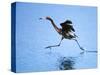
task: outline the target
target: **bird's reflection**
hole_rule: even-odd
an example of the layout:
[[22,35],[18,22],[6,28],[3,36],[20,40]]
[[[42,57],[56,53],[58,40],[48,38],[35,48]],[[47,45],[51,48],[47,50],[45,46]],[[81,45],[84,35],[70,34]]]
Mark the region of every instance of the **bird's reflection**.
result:
[[84,56],[84,53],[97,53],[97,51],[82,51],[84,52],[80,52],[77,56],[73,57],[75,56],[71,57],[64,57],[60,58],[59,65],[59,69],[62,70],[68,70],[75,69],[74,65],[75,65],[76,62],[80,57]]
[[74,69],[74,66],[75,62],[73,58],[74,57],[62,57],[60,60],[59,65],[59,69],[62,70],[69,70]]
[[97,51],[83,51],[74,56],[64,56],[59,53],[60,52],[51,51],[52,50],[48,51],[48,53],[47,54],[52,57],[53,57],[57,58],[54,60],[57,60],[57,63],[55,64],[57,68],[57,69],[62,70],[67,70],[76,69],[75,64],[76,66],[77,62],[79,59],[85,57],[83,56],[89,53],[97,53]]

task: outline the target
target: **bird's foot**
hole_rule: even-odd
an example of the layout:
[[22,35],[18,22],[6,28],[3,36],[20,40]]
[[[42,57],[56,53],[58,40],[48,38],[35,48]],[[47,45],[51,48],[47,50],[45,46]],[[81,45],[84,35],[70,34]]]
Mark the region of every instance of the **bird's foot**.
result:
[[47,47],[44,48],[47,49],[49,49],[47,48],[51,49],[51,46],[47,46]]
[[84,54],[86,52],[84,48],[82,47],[79,48],[83,51],[79,54]]
[[85,49],[82,47],[79,48],[84,51]]
[[82,47],[79,48],[84,52],[86,50]]
[[53,47],[59,47],[60,45],[59,43],[58,45],[48,46],[44,48],[46,49],[50,48],[51,49]]

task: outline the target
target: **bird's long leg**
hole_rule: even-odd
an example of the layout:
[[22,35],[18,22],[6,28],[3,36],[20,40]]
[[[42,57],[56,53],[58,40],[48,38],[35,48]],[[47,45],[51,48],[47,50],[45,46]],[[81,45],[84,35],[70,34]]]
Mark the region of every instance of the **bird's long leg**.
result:
[[74,39],[78,45],[80,49],[84,51],[85,49],[82,47],[80,45],[77,39]]
[[64,38],[62,37],[59,43],[60,44],[49,46],[45,47],[45,49],[50,48],[51,49],[53,47],[59,47],[60,46],[62,41]]

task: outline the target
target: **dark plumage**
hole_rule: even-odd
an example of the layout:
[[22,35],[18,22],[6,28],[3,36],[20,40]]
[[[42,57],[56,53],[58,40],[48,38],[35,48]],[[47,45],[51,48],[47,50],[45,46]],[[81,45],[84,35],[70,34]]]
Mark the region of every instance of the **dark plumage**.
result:
[[75,32],[75,30],[71,24],[73,23],[69,20],[67,20],[59,25],[63,26],[62,27],[62,32],[66,32],[67,33],[72,31]]

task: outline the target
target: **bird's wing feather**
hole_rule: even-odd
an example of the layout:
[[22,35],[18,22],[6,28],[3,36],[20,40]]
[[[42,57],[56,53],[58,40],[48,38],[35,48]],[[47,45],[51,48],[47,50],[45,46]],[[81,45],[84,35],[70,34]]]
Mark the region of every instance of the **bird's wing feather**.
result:
[[71,26],[71,30],[75,32],[75,28],[74,30],[73,26]]

